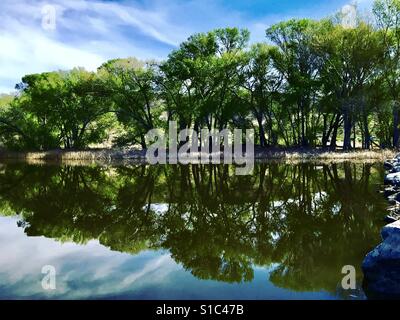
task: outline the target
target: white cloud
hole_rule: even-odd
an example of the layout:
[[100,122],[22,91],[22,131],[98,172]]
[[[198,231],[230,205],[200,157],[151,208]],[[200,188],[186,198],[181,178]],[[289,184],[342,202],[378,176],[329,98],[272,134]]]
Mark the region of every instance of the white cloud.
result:
[[0,47],[8,49],[0,51],[0,79],[16,72],[20,74],[43,71],[60,68],[70,68],[74,66],[81,65],[86,67],[94,71],[104,59],[101,55],[93,53],[55,41],[39,32],[32,31],[28,31],[16,25],[12,33],[6,32],[1,32],[0,43]]
[[52,31],[47,31],[42,28],[42,8],[47,2],[20,1],[4,1],[0,3],[0,60],[0,91],[11,91],[13,87],[25,74],[42,72],[61,69],[68,69],[78,66],[82,66],[89,70],[94,70],[105,61],[112,58],[131,56],[135,56],[142,59],[161,59],[166,55],[142,46],[141,39],[136,40],[131,33],[149,38],[166,46],[177,45],[179,32],[176,28],[168,23],[162,13],[145,10],[140,10],[131,6],[114,3],[103,3],[99,1],[86,1],[82,0],[74,1],[59,0],[52,2],[56,9],[56,29]]
[[[128,1],[113,2],[97,0],[49,0],[45,1],[23,0],[0,0],[0,92],[10,91],[25,74],[83,66],[90,70],[95,69],[105,61],[113,58],[134,56],[140,59],[164,59],[171,50],[190,35],[196,32],[204,32],[218,27],[235,26],[249,29],[252,33],[252,41],[261,41],[265,39],[265,29],[273,23],[289,18],[305,16],[312,17],[320,17],[327,14],[335,5],[318,2],[314,7],[301,10],[287,10],[281,14],[270,14],[256,19],[233,8],[227,9],[220,1],[202,0],[179,1],[147,0],[142,2]],[[42,29],[42,7],[47,4],[55,5],[56,13],[56,28],[53,32]],[[345,2],[336,0],[338,9]],[[372,0],[362,0],[363,7]]]
[[[124,253],[114,252],[99,244],[98,240],[93,240],[83,246],[73,243],[59,243],[52,239],[41,237],[28,237],[24,234],[23,229],[16,226],[17,218],[13,217],[0,217],[0,287],[6,288],[7,295],[16,298],[42,297],[49,298],[75,299],[94,298],[104,296],[110,296],[138,290],[143,286],[161,286],[173,273],[182,269],[169,255],[161,251],[156,252],[144,251],[134,256]],[[57,290],[50,292],[44,292],[41,286],[42,275],[41,270],[44,265],[53,265],[56,270]]]

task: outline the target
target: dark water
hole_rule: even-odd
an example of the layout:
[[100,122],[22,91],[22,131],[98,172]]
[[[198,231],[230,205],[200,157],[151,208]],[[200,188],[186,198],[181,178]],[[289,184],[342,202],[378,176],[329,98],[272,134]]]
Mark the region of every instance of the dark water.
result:
[[[379,190],[384,177],[382,164],[285,164],[269,163],[257,165],[252,176],[235,176],[234,167],[205,165],[181,166],[51,166],[16,164],[0,164],[0,299],[29,298],[55,298],[74,299],[93,298],[158,299],[365,299],[362,287],[363,276],[360,267],[364,256],[380,242],[380,232],[387,205]],[[358,290],[346,291],[341,289],[342,269],[346,265],[356,266]],[[44,265],[53,265],[56,270],[56,290],[44,291],[41,284],[44,276],[41,272]]]

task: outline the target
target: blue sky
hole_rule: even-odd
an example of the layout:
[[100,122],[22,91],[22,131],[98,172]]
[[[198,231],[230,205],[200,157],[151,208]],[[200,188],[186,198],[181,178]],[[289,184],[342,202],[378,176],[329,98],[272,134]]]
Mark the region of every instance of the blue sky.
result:
[[[0,92],[10,92],[25,74],[72,68],[76,66],[84,67],[89,70],[94,70],[105,61],[112,58],[133,56],[142,59],[164,59],[172,50],[193,33],[211,30],[218,27],[235,26],[249,29],[252,35],[251,42],[263,41],[266,28],[272,24],[286,19],[303,17],[320,18],[333,14],[347,4],[350,0],[213,0],[127,0],[123,1],[99,0],[0,0]],[[56,13],[54,31],[42,28],[43,15],[42,8],[47,5],[52,5]],[[373,0],[358,0],[359,6],[362,10],[367,10]]]

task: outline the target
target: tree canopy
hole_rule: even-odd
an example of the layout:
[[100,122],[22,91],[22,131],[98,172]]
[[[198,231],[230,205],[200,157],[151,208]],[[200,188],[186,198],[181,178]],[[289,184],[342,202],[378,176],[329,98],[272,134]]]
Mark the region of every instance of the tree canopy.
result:
[[88,72],[81,68],[24,76],[15,97],[0,96],[0,143],[8,149],[41,150],[56,148],[79,149],[100,145],[108,140],[119,146],[136,145],[146,148],[145,134],[151,129],[167,127],[167,120],[177,121],[179,129],[199,129],[254,128],[257,133],[256,143],[263,147],[274,146],[320,147],[334,150],[338,147],[348,150],[356,148],[398,148],[400,141],[399,125],[400,121],[400,0],[375,0],[372,12],[374,18],[368,20],[358,17],[356,25],[350,27],[341,23],[337,16],[320,20],[294,19],[278,23],[267,29],[265,42],[251,44],[249,30],[234,28],[223,28],[193,35],[169,54],[165,61],[140,61],[134,58],[110,60],[98,68],[97,72]]

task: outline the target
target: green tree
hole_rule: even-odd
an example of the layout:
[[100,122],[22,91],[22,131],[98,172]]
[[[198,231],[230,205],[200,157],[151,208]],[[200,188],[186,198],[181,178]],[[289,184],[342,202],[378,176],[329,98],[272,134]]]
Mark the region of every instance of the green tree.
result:
[[317,21],[306,19],[297,20],[293,19],[288,21],[279,23],[267,29],[266,34],[269,39],[279,47],[279,54],[275,54],[275,67],[284,78],[285,93],[284,108],[294,106],[293,110],[288,111],[291,115],[290,117],[293,134],[294,143],[303,146],[309,146],[310,142],[310,121],[312,113],[313,104],[318,88],[318,68],[319,58],[314,51],[312,45],[314,37],[319,28]]
[[[250,107],[252,114],[257,121],[260,145],[265,148],[268,145],[276,145],[278,136],[276,131],[274,131],[274,125],[276,116],[273,109],[274,102],[282,83],[282,75],[277,73],[273,65],[273,59],[277,52],[277,48],[263,43],[259,43],[252,46],[250,51],[247,54],[247,59],[243,74],[243,87],[246,91],[241,95],[245,98],[245,103]],[[266,130],[268,134],[268,141],[266,135]]]
[[381,36],[385,47],[385,57],[382,70],[384,75],[383,80],[387,86],[389,95],[392,101],[393,127],[393,147],[399,147],[400,135],[399,131],[400,113],[399,99],[400,91],[400,0],[375,0],[373,8],[373,12],[376,19],[377,26],[382,32]]
[[105,140],[107,136],[107,131],[113,123],[108,92],[103,82],[96,73],[88,72],[82,69],[74,69],[66,72],[54,72],[30,75],[24,77],[18,87],[21,91],[20,95],[12,104],[8,114],[4,116],[6,127],[9,132],[8,138],[15,137],[22,141],[21,147],[44,150],[52,148],[61,147],[68,149],[75,149],[84,148],[93,143],[99,143]]
[[120,144],[140,144],[142,148],[146,148],[145,136],[148,131],[159,126],[159,119],[163,109],[158,96],[158,90],[156,82],[157,71],[151,62],[145,63],[134,58],[110,60],[99,68],[99,73],[103,75],[106,79],[106,85],[109,91],[109,96],[113,103],[113,107],[118,119],[123,125],[127,133],[118,139]]
[[171,53],[166,62],[162,63],[160,69],[162,73],[161,85],[163,89],[163,97],[167,107],[169,119],[175,118],[179,123],[180,130],[193,126],[196,130],[204,125],[210,129],[216,128],[221,129],[226,128],[229,123],[235,121],[240,113],[245,114],[241,108],[239,93],[241,71],[244,67],[245,57],[243,50],[246,46],[249,38],[249,31],[235,28],[227,28],[225,29],[218,29],[205,34],[196,34],[181,44],[180,48]]
[[383,56],[383,49],[380,34],[371,27],[362,21],[356,28],[345,28],[340,25],[336,25],[326,30],[326,32],[321,34],[316,45],[323,61],[320,72],[324,91],[324,96],[330,100],[337,113],[341,115],[344,126],[343,149],[348,150],[352,148],[351,141],[353,130],[358,119],[362,122],[365,135],[364,146],[369,149],[370,143],[369,121],[368,116],[371,112],[367,103],[368,90],[378,76]]

